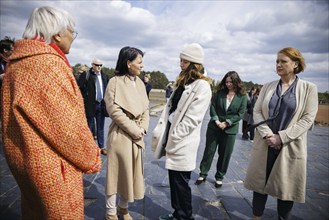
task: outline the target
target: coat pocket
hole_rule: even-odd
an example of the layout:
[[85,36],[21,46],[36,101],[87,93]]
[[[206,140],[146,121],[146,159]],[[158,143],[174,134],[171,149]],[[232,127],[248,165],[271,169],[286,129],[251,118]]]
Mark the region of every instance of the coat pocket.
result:
[[156,127],[153,132],[152,137],[152,151],[154,152],[154,156],[156,159],[160,159],[161,157],[165,156],[166,152],[165,149],[166,145],[167,133],[169,129],[169,123],[165,123],[162,119],[160,119],[157,126]]

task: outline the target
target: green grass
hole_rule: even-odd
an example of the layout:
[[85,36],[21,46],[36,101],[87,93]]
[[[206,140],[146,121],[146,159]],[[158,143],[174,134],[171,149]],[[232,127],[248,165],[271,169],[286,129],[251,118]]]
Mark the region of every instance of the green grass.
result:
[[162,91],[155,90],[157,91],[151,90],[150,95],[149,93],[150,99],[157,99],[161,98],[165,100],[165,94],[164,89],[162,93]]

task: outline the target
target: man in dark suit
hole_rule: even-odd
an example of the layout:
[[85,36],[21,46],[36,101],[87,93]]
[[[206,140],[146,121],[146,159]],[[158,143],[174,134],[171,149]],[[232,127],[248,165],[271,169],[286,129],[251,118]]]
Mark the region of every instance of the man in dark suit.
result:
[[[101,149],[101,153],[106,156],[107,151],[104,145],[104,127],[105,117],[108,117],[106,110],[105,103],[103,100],[105,91],[109,80],[106,74],[102,70],[102,61],[96,58],[92,62],[92,68],[85,72],[81,74],[78,80],[78,84],[82,93],[84,100],[86,115],[88,123],[90,129],[94,135],[96,134],[98,145]],[[95,120],[96,122],[96,131],[95,128]]]

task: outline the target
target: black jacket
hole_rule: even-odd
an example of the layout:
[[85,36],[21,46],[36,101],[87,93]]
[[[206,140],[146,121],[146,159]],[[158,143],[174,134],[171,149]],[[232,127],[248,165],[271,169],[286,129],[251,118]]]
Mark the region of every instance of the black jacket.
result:
[[[97,77],[92,68],[89,71],[89,77],[86,77],[87,73],[88,72],[82,72],[78,80],[78,85],[81,91],[84,101],[85,109],[87,118],[88,117],[95,117],[96,105],[96,87],[95,85]],[[105,92],[109,79],[107,75],[101,71],[101,74],[103,86],[103,98],[105,93]],[[106,112],[105,108],[106,109],[104,101],[102,101],[102,107]],[[108,116],[106,115],[105,115],[105,111],[103,116]]]

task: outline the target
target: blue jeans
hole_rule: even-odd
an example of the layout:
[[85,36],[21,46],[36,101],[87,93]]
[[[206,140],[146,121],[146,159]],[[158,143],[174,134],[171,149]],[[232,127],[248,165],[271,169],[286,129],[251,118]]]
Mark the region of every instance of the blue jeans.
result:
[[89,127],[92,132],[95,127],[95,118],[96,120],[96,132],[98,145],[101,149],[104,148],[104,128],[105,118],[102,113],[102,108],[101,103],[96,102],[96,106],[95,117],[89,117],[87,118],[88,124]]

